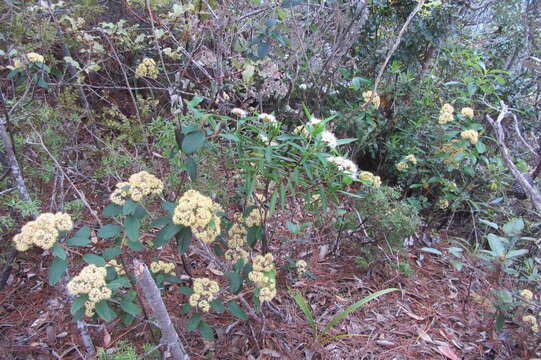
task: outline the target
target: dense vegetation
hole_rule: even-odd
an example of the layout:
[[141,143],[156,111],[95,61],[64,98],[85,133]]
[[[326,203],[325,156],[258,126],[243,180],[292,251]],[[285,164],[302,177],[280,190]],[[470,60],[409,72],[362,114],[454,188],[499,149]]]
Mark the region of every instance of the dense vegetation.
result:
[[[362,0],[358,1],[240,0],[137,0],[11,1],[0,3],[0,137],[0,217],[2,264],[1,302],[18,308],[17,294],[34,290],[28,271],[38,277],[42,308],[49,310],[53,297],[75,325],[66,325],[74,348],[60,337],[46,348],[52,355],[78,358],[94,354],[101,359],[162,358],[169,351],[162,341],[169,337],[145,285],[146,263],[190,358],[263,358],[274,354],[341,359],[336,348],[365,348],[351,358],[423,358],[487,358],[540,357],[541,297],[541,196],[534,181],[541,168],[541,2],[534,0]],[[477,314],[488,351],[433,342],[424,330],[415,334],[436,349],[431,355],[386,340],[385,336],[362,341],[354,327],[338,327],[342,320],[362,315],[358,309],[369,302],[392,308],[407,294],[411,279],[431,280],[420,274],[434,268],[462,284],[453,296],[460,300],[456,312],[465,320]],[[343,279],[334,269],[328,279],[325,266],[357,275],[370,285],[352,295],[336,294],[330,315],[310,292],[311,285],[337,292]],[[271,348],[273,321],[303,328],[303,339]],[[237,353],[225,335],[240,321],[248,340]],[[13,354],[31,342],[6,327],[5,334]],[[134,329],[142,322],[144,332],[121,340],[124,329]],[[385,346],[385,341],[397,346],[394,350],[368,351],[370,343]],[[30,320],[19,318],[18,325],[35,323],[38,314]]]

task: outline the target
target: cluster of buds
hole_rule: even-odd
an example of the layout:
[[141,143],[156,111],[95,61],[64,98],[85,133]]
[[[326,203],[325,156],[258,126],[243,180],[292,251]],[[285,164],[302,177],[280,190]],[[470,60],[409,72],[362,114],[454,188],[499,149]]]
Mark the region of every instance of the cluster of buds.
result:
[[400,171],[404,171],[408,169],[409,168],[409,164],[410,162],[414,165],[418,164],[417,163],[417,160],[415,156],[416,155],[410,154],[403,158],[400,162],[396,164],[397,169]]
[[251,211],[244,221],[247,227],[249,227],[260,226],[262,222],[262,216],[260,210],[256,208]]
[[193,293],[189,299],[189,304],[193,307],[198,308],[204,312],[208,312],[210,308],[210,304],[215,298],[216,293],[220,290],[217,282],[206,278],[195,278],[193,284]]
[[98,302],[105,300],[110,299],[112,295],[112,291],[106,285],[105,277],[107,272],[105,267],[99,267],[93,264],[91,264],[84,267],[78,275],[74,277],[68,282],[67,287],[70,294],[76,296],[87,294],[89,299],[85,303],[85,315],[89,317],[93,316],[95,307]]
[[184,193],[174,211],[173,218],[173,223],[183,225],[191,228],[193,234],[202,241],[206,243],[212,243],[221,232],[221,221],[220,217],[216,215],[216,212],[224,210],[209,197],[203,195],[195,190],[189,190]]
[[[229,231],[229,239],[227,243],[228,249],[225,253],[226,260],[232,263],[236,263],[241,257],[244,261],[244,263],[248,263],[248,252],[242,248],[246,243],[247,230],[245,226],[244,226],[235,222]],[[236,216],[241,219],[242,219],[242,216]]]
[[150,58],[144,58],[142,62],[138,65],[135,72],[138,77],[148,77],[153,79],[157,79],[159,72],[159,71],[154,60]]
[[331,156],[327,158],[327,162],[328,161],[334,164],[338,167],[338,169],[342,171],[351,177],[355,177],[357,176],[358,168],[356,164],[352,161],[348,159],[342,157],[336,156]]
[[274,262],[274,258],[272,254],[268,253],[269,254],[256,256],[253,262],[253,271],[248,274],[248,278],[252,281],[259,290],[259,302],[270,301],[276,296],[276,283],[271,274],[275,271]]
[[230,113],[237,117],[242,118],[246,117],[248,116],[248,112],[240,108],[233,108]]
[[296,267],[296,271],[298,276],[301,276],[305,274],[307,270],[307,265],[306,261],[302,260],[298,260],[295,265]]
[[175,269],[176,265],[173,263],[159,260],[157,261],[153,261],[150,266],[150,269],[152,273],[157,273],[162,272],[166,274],[174,275],[175,273]]
[[455,160],[456,156],[464,151],[464,149],[456,144],[460,141],[458,139],[454,139],[449,142],[445,143],[440,147],[440,151],[448,155],[447,156],[444,160],[445,165],[456,165],[457,161]]
[[141,201],[143,197],[152,194],[161,194],[163,190],[163,182],[155,176],[145,171],[141,171],[141,172],[131,175],[128,182],[121,182],[116,184],[116,188],[110,196],[110,200],[117,205],[122,205],[130,198],[134,201]]
[[453,114],[454,110],[453,106],[447,103],[442,106],[440,113],[438,124],[445,124],[449,122],[454,120],[454,118]]
[[366,103],[371,102],[376,109],[378,109],[380,105],[381,100],[378,94],[373,92],[373,91],[368,90],[370,91],[363,92],[362,95],[365,102]]
[[261,113],[258,117],[258,119],[270,124],[274,126],[276,126],[279,124],[274,115],[265,113]]
[[324,130],[321,134],[321,141],[331,148],[336,148],[337,144],[337,140],[336,136],[332,132],[328,130]]
[[381,185],[381,180],[380,176],[376,176],[372,173],[367,171],[361,171],[359,175],[359,179],[362,180],[366,181],[370,184],[376,188],[379,188]]
[[117,260],[113,259],[111,259],[111,260],[107,262],[107,266],[112,267],[113,267],[117,275],[121,276],[126,274],[126,273],[122,265],[117,262]]
[[466,117],[471,118],[475,117],[474,116],[474,110],[472,108],[468,107],[465,107],[461,109],[461,114]]
[[70,231],[73,227],[73,223],[69,214],[59,212],[55,214],[51,213],[43,213],[34,220],[29,222],[22,227],[20,233],[14,236],[13,241],[17,250],[20,251],[25,251],[35,245],[43,249],[50,249],[56,241],[59,235],[60,231]]
[[479,135],[477,131],[472,129],[468,130],[465,130],[461,132],[461,137],[466,140],[469,140],[471,144],[475,145],[478,141],[478,137]]

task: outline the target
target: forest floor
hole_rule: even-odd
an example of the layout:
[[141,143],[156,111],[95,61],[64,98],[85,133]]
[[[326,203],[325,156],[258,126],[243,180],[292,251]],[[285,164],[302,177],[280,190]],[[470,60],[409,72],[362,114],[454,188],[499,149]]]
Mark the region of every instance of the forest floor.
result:
[[[313,228],[308,229],[305,235],[309,242],[289,241],[286,221],[302,207],[291,203],[284,212],[274,214],[271,225],[275,238],[271,250],[278,260],[277,284],[278,294],[272,302],[263,306],[263,312],[250,314],[250,319],[244,322],[226,313],[205,315],[205,320],[212,325],[216,333],[216,342],[205,342],[198,333],[184,331],[188,317],[180,311],[181,304],[187,303],[187,297],[179,292],[175,284],[163,295],[172,319],[192,359],[479,359],[525,359],[539,357],[540,347],[524,328],[509,321],[501,332],[494,331],[494,309],[491,303],[495,280],[491,274],[474,265],[475,260],[466,258],[462,271],[457,271],[444,257],[420,251],[420,245],[408,249],[408,261],[413,271],[410,276],[402,275],[390,260],[373,262],[363,269],[356,265],[362,244],[345,235],[336,252],[324,250],[333,247],[335,235]],[[52,287],[47,284],[47,270],[52,257],[35,248],[20,255],[5,288],[0,293],[0,359],[82,359],[84,347],[70,313],[70,303],[63,284]],[[89,326],[89,332],[95,346],[112,350],[126,340],[140,348],[143,343],[155,343],[148,322],[137,320],[129,326],[123,326],[117,319],[108,324],[99,323]],[[299,290],[308,301],[320,330],[337,314],[350,305],[370,294],[388,288],[400,289],[369,302],[337,324],[329,334],[360,334],[360,336],[342,338],[323,344],[314,339],[310,326],[290,294]],[[193,248],[188,258],[192,274],[197,277],[219,272],[202,251]],[[306,259],[313,278],[297,278],[284,266],[286,257]],[[180,263],[172,248],[164,247],[159,254],[162,259]],[[106,246],[100,240],[88,246],[97,252]],[[434,246],[445,253],[445,240]],[[82,264],[77,264],[70,270],[74,274]]]

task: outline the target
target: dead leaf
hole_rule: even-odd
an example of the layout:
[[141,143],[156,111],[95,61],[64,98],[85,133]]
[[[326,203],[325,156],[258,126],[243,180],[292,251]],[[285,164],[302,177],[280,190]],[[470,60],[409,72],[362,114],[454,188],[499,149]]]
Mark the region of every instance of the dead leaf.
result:
[[428,343],[433,343],[433,341],[429,335],[422,329],[419,328],[417,331],[417,333],[421,339]]
[[459,358],[449,346],[438,346],[437,348],[440,353],[445,356],[449,359],[454,360],[460,360]]
[[106,349],[111,343],[111,336],[105,327],[103,327],[103,345]]

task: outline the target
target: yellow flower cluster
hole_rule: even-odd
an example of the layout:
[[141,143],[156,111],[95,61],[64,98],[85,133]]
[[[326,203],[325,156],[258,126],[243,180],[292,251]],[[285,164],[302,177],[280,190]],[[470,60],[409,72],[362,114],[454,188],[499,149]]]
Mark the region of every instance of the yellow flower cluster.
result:
[[338,169],[344,172],[348,175],[352,177],[356,177],[358,170],[358,168],[356,164],[352,161],[348,159],[341,157],[336,156],[332,156],[327,158],[328,161],[334,164],[338,167]]
[[454,120],[454,116],[453,115],[454,109],[452,105],[445,103],[442,107],[440,111],[439,124],[445,124],[449,122]]
[[157,79],[159,72],[159,71],[154,60],[150,58],[144,58],[142,62],[138,65],[135,72],[138,77],[148,77],[153,79]]
[[478,132],[475,130],[471,129],[469,130],[465,130],[461,132],[461,137],[466,140],[469,140],[471,144],[475,145],[478,141]]
[[247,227],[260,226],[262,222],[262,216],[259,210],[259,209],[256,208],[252,210],[248,216],[244,221]]
[[298,276],[302,276],[306,271],[307,265],[306,261],[305,261],[301,259],[296,262],[296,269]]
[[524,289],[520,291],[519,295],[526,299],[526,300],[531,301],[533,298],[533,292],[531,290],[527,289]]
[[456,143],[460,140],[456,139],[454,139],[449,142],[445,143],[440,147],[440,151],[448,155],[448,156],[445,160],[444,158],[444,163],[447,165],[456,165],[456,161],[455,158],[458,154],[462,153],[464,149],[462,147],[456,146]]
[[359,175],[359,179],[362,180],[368,181],[371,185],[377,188],[379,188],[381,185],[381,180],[380,176],[376,176],[370,172],[366,171],[361,171]]
[[380,98],[378,94],[370,90],[362,93],[363,98],[366,103],[370,101],[371,101],[375,108],[378,109],[380,105]]
[[234,224],[229,231],[229,236],[230,238],[228,242],[228,248],[231,249],[244,246],[246,242],[247,230],[243,225],[238,224]]
[[121,182],[116,184],[116,188],[110,196],[110,200],[117,205],[123,205],[129,197],[130,198],[135,201],[141,201],[144,196],[152,194],[160,194],[163,190],[163,182],[155,176],[145,171],[141,171],[141,172],[131,175],[128,182]]
[[193,307],[198,308],[204,312],[208,312],[210,308],[210,304],[215,298],[215,294],[219,292],[219,287],[217,282],[206,278],[194,278],[193,289],[194,293],[190,296],[189,300],[189,304]]
[[303,135],[303,136],[308,138],[310,137],[310,133],[308,129],[307,129],[305,125],[299,125],[294,129],[294,133],[298,135]]
[[99,301],[110,299],[112,295],[112,291],[106,287],[106,283],[105,279],[106,275],[106,267],[99,267],[93,264],[84,267],[78,275],[74,277],[68,282],[67,287],[70,294],[77,296],[84,294],[88,294],[88,299],[85,303],[85,315],[89,317],[93,316],[96,303],[101,302]]
[[113,259],[107,262],[107,266],[113,267],[114,268],[116,273],[120,276],[125,275],[126,273],[122,265],[117,262],[117,260]]
[[55,214],[51,213],[43,213],[34,220],[27,223],[21,228],[21,232],[14,236],[13,241],[17,250],[20,251],[25,251],[35,245],[43,249],[50,249],[56,241],[60,231],[70,231],[73,227],[73,223],[69,214],[59,212]]
[[157,273],[162,272],[166,274],[175,275],[175,270],[174,272],[176,265],[173,263],[159,260],[157,261],[153,261],[150,266],[150,269],[152,273]]
[[184,193],[174,211],[173,218],[173,223],[191,227],[192,233],[201,240],[206,243],[212,243],[221,232],[221,219],[214,213],[223,209],[211,199],[195,190],[189,190]]
[[[256,287],[260,289],[259,298],[259,302],[270,301],[276,296],[276,284],[274,279],[265,273],[265,272],[274,270],[273,258],[271,254],[268,254],[264,256],[257,256],[254,262],[254,270],[248,274],[249,280],[253,282]],[[256,264],[258,264],[257,270],[256,268]],[[268,270],[261,270],[263,269],[270,269]]]
[[535,316],[530,314],[531,315],[526,315],[522,317],[522,321],[530,325],[533,332],[536,333],[539,331],[539,327]]
[[472,108],[468,107],[465,107],[461,109],[461,114],[466,117],[471,118],[475,117],[474,116],[474,110]]
[[225,259],[231,263],[236,264],[239,259],[243,259],[244,264],[247,264],[249,260],[249,255],[247,251],[239,247],[240,248],[232,248],[228,249],[225,253]]
[[26,58],[27,58],[29,62],[34,63],[44,63],[44,58],[43,56],[39,54],[34,52],[31,52],[26,54]]
[[321,131],[321,141],[327,145],[332,148],[336,148],[337,144],[337,139],[335,135],[330,131],[326,130],[325,129],[322,133]]
[[437,203],[438,208],[444,210],[448,208],[449,206],[449,201],[445,199],[439,199]]
[[399,171],[404,171],[408,169],[409,167],[408,161],[415,165],[417,164],[417,160],[414,154],[409,154],[402,160],[398,163],[397,162],[396,166]]

